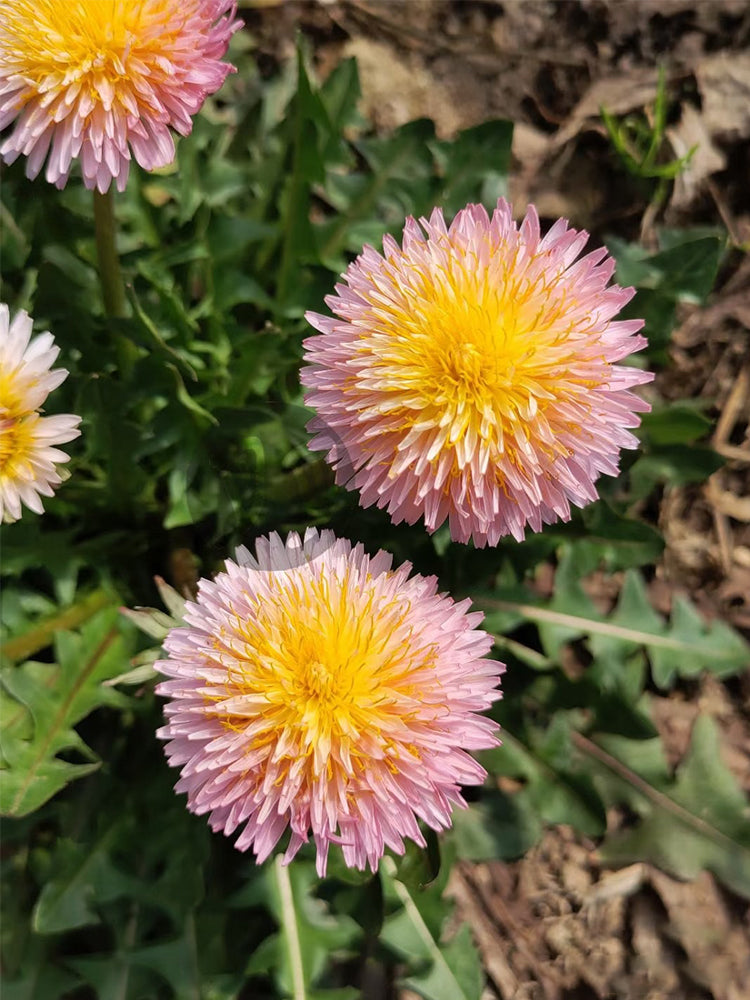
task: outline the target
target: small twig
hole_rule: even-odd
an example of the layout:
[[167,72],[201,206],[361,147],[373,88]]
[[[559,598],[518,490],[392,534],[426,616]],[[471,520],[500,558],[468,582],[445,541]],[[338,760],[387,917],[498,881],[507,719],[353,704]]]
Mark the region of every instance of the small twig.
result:
[[727,515],[714,508],[713,513],[715,529],[719,545],[720,558],[725,575],[727,575],[731,572],[733,561],[734,538]]
[[727,442],[735,425],[747,402],[750,391],[750,366],[745,365],[737,376],[717,422],[712,441],[714,447]]
[[734,219],[718,187],[709,176],[705,181],[708,190],[715,204],[721,218],[729,234],[732,243],[738,247],[742,245],[736,227]]
[[727,444],[714,445],[714,450],[719,454],[731,460],[746,463],[750,463],[750,449]]
[[580,751],[597,760],[607,768],[640,792],[655,805],[670,813],[689,827],[712,840],[730,848],[734,851],[741,847],[736,841],[680,805],[667,795],[659,791],[611,754],[580,733],[573,731],[570,739]]
[[[750,367],[744,366],[740,371],[725,402],[714,432],[712,443],[716,451],[726,457],[736,459],[741,456],[741,460],[750,461],[750,454],[727,443],[732,432],[747,402],[750,386]],[[729,517],[737,514],[727,507],[726,503],[722,505],[723,494],[718,486],[718,477],[722,474],[720,470],[708,479],[705,490],[706,499],[711,507],[722,566],[726,576],[732,571],[734,539]]]
[[448,892],[456,901],[464,918],[471,928],[481,955],[485,971],[503,1000],[512,1000],[517,996],[520,984],[504,954],[504,943],[495,930],[482,905],[477,901],[475,887],[470,884],[460,865],[452,873]]
[[[471,876],[467,870],[469,866],[464,862],[459,865],[459,870],[464,876],[469,884],[479,896],[484,908],[495,923],[500,923],[508,932],[516,949],[524,958],[529,966],[533,970],[547,997],[555,996],[558,992],[556,988],[564,984],[558,971],[549,963],[545,964],[534,951],[527,931],[518,924],[511,911],[497,892],[490,893],[480,880]],[[532,944],[538,947],[538,943],[535,939]]]

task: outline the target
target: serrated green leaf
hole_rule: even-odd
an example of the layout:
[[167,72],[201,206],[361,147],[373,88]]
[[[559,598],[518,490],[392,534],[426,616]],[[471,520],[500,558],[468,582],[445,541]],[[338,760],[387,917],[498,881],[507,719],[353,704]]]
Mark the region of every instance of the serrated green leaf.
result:
[[656,562],[664,547],[664,542],[659,532],[649,524],[623,516],[603,499],[581,511],[575,521],[549,529],[548,537],[559,537],[565,540],[566,550],[574,555],[576,572],[580,577],[601,568],[609,572],[639,567]]
[[[644,818],[636,826],[608,839],[601,849],[603,859],[617,863],[646,859],[681,878],[693,879],[704,869],[711,871],[731,889],[746,898],[750,898],[750,804],[735,779],[722,760],[716,723],[707,716],[698,716],[694,725],[689,752],[678,769],[674,781],[668,781],[662,761],[644,758],[640,742],[600,738],[596,742],[627,770],[603,760],[604,765],[596,779],[610,803],[621,801],[623,790]],[[644,781],[628,779],[628,770]]]
[[513,129],[513,124],[506,120],[492,120],[462,131],[452,141],[434,142],[432,146],[445,178],[443,189],[439,196],[439,202],[447,215],[453,215],[470,202],[482,201],[490,211],[495,207],[498,198],[507,194],[507,175],[509,170]]
[[180,936],[169,941],[135,949],[128,953],[128,959],[131,965],[145,967],[156,973],[172,987],[174,997],[178,1000],[202,1000],[203,994],[198,959],[198,943],[196,939],[194,919],[188,915]]
[[[6,668],[0,674],[0,704],[5,722],[0,735],[0,811],[3,815],[22,816],[35,810],[72,780],[85,776],[97,767],[97,758],[81,739],[73,727],[94,709],[104,705],[122,706],[128,703],[123,695],[103,685],[104,681],[122,671],[128,660],[123,637],[117,628],[118,608],[101,610],[77,632],[58,632],[55,641],[56,664],[28,662],[18,667]],[[58,758],[62,751],[76,751],[91,763],[74,763]]]
[[[484,976],[481,963],[468,926],[464,924],[449,943],[443,946],[441,953],[447,967],[450,971],[451,977],[446,976],[445,970],[441,963],[433,961],[428,971],[420,975],[407,976],[402,982],[405,987],[414,991],[427,1000],[479,1000],[482,994],[484,985]],[[461,993],[454,993],[451,978],[459,987]]]
[[441,862],[440,845],[436,833],[428,828],[425,832],[426,847],[422,847],[407,838],[403,855],[396,857],[397,876],[409,889],[423,889],[437,878],[440,872]]
[[[133,964],[127,951],[119,951],[113,954],[108,952],[85,957],[71,956],[66,959],[66,965],[76,971],[93,989],[97,1000],[122,1000],[123,996],[130,1000],[139,1000],[157,995],[162,981],[148,970]],[[184,1000],[180,997],[174,1000]]]
[[[2,609],[3,622],[8,628],[12,636],[3,639],[2,659],[13,664],[29,658],[50,645],[55,635],[62,630],[78,628],[101,609],[111,604],[112,596],[103,590],[97,590],[62,609],[56,608],[49,600],[38,594],[11,591],[3,594]],[[34,621],[27,620],[33,615]]]
[[587,634],[581,623],[586,620],[600,618],[593,602],[583,589],[580,582],[582,574],[577,564],[576,550],[572,547],[563,551],[556,571],[553,597],[547,606],[550,612],[560,614],[558,621],[551,617],[538,623],[539,633],[544,651],[550,657],[558,656],[561,645]]
[[55,856],[55,874],[44,885],[33,911],[33,928],[39,934],[54,934],[102,922],[97,906],[132,893],[135,881],[125,876],[112,865],[109,855],[117,830],[111,829],[92,846],[64,840],[57,841]]
[[342,138],[346,130],[352,126],[364,124],[358,112],[357,107],[361,93],[356,59],[351,58],[340,62],[328,76],[320,89],[319,95],[327,114],[327,133],[322,150],[322,159],[327,166],[339,166],[349,164],[353,158],[346,148]]
[[696,239],[690,239],[689,234],[685,232],[683,241],[668,248],[653,256],[650,263],[661,275],[661,287],[678,299],[700,303],[705,301],[713,286],[718,268],[726,247],[726,239],[713,236],[700,236]]
[[[31,568],[46,568],[53,578],[55,595],[59,604],[65,606],[73,604],[79,570],[86,560],[82,556],[80,548],[74,545],[72,531],[51,531],[40,526],[40,518],[28,522],[24,519],[9,526],[0,526],[0,551],[2,555],[2,570],[5,575],[18,575]],[[1,610],[3,622],[6,617],[6,603],[9,599],[9,588],[5,586]]]
[[681,242],[669,241],[670,245],[663,250],[651,255],[637,244],[629,245],[618,239],[608,239],[607,243],[617,262],[617,280],[624,285],[632,284],[639,288],[659,290],[660,294],[675,301],[680,300],[702,302],[711,291],[720,261],[725,249],[726,241],[714,235],[707,236],[702,233],[693,234],[683,230]]
[[[731,676],[747,668],[750,664],[750,648],[741,636],[726,623],[718,619],[708,623],[685,597],[676,594],[673,604],[670,634],[680,637],[680,649],[674,649],[667,646],[659,646],[649,651],[654,679],[657,685],[665,689],[670,687],[676,677],[695,677],[705,668],[720,678]],[[684,646],[690,646],[690,652],[685,652]]]
[[655,485],[662,483],[675,486],[704,481],[725,464],[725,459],[710,447],[698,445],[673,444],[669,446],[651,448],[649,453],[641,455],[629,470],[631,493],[634,499],[642,498],[648,496]]
[[[504,728],[502,732],[503,745],[482,754],[482,761],[491,773],[523,780],[525,787],[510,797],[494,791],[480,803],[480,812],[490,810],[490,825],[497,835],[497,843],[502,857],[519,856],[518,844],[525,849],[540,833],[539,821],[551,824],[567,824],[593,837],[604,832],[606,820],[600,799],[587,775],[578,772],[573,765],[573,749],[571,743],[571,720],[568,713],[559,712],[545,731],[530,731],[528,741],[524,742]],[[509,806],[516,812],[523,829],[517,833],[512,828],[503,832],[503,825],[512,823],[514,819],[502,816]],[[457,814],[456,823],[467,822]]]
[[[640,648],[646,648],[655,682],[662,687],[670,686],[675,676],[694,676],[702,670],[707,670],[720,677],[731,676],[745,669],[750,661],[750,647],[736,631],[721,621],[706,622],[687,598],[676,596],[671,621],[666,622],[651,608],[642,578],[635,570],[629,570],[615,611],[608,619],[598,613],[580,584],[571,555],[564,554],[555,578],[554,598],[545,607],[489,598],[478,598],[478,604],[519,615],[537,624],[545,651],[549,657],[558,656],[561,644],[586,636],[592,653],[600,663],[613,656],[613,675],[622,672],[624,661]],[[605,680],[605,686],[616,681]]]
[[250,956],[244,969],[245,975],[249,977],[273,973],[280,963],[282,942],[280,933],[273,933],[262,941]]
[[298,47],[297,60],[298,83],[293,105],[294,111],[291,156],[291,168],[280,199],[282,215],[282,244],[277,287],[277,303],[282,313],[296,300],[299,287],[298,277],[301,264],[318,260],[318,252],[309,214],[311,186],[325,180],[325,168],[319,149],[319,128],[327,129],[328,121],[326,110],[320,98],[313,90],[307,72],[301,47]]
[[400,127],[387,137],[364,137],[354,143],[355,148],[368,164],[370,171],[367,175],[352,175],[347,178],[331,175],[327,181],[327,189],[338,212],[338,217],[319,227],[320,235],[321,258],[335,270],[340,270],[343,259],[340,255],[342,249],[360,253],[363,243],[378,244],[389,228],[401,229],[406,214],[418,215],[429,210],[436,183],[433,173],[433,160],[429,144],[435,137],[434,124],[426,119],[419,119]]

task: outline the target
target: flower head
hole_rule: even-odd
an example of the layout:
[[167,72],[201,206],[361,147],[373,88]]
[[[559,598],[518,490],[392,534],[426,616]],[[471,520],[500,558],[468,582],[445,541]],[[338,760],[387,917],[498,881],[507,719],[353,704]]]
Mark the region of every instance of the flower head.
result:
[[285,861],[291,860],[311,833],[316,845],[319,874],[325,874],[329,843],[340,843],[348,866],[375,869],[386,846],[403,853],[405,836],[424,844],[417,818],[436,830],[450,826],[452,806],[464,806],[459,786],[481,783],[486,773],[467,752],[495,745],[496,724],[478,714],[500,696],[495,688],[504,665],[485,658],[492,638],[477,628],[483,614],[468,612],[469,600],[457,604],[437,591],[436,579],[410,575],[410,564],[391,570],[391,556],[381,550],[374,558],[328,531],[308,530],[303,540],[293,532],[284,543],[276,534],[258,540],[255,558],[242,547],[213,582],[201,580],[197,601],[186,604],[185,627],[172,630],[164,644],[170,657],[155,664],[170,679],[156,689],[167,698],[167,725],[160,731],[170,763],[183,769],[176,790],[187,792],[191,811],[210,814],[210,827],[230,834],[242,827],[235,846],[242,851],[252,847],[259,863],[268,857],[287,827],[291,831]]
[[72,415],[41,416],[38,411],[50,392],[64,381],[68,373],[65,369],[50,369],[59,352],[50,333],[45,332],[31,340],[32,320],[21,310],[10,324],[8,307],[3,304],[0,308],[0,522],[18,520],[21,516],[22,503],[36,513],[44,512],[40,496],[51,497],[62,479],[55,466],[68,461],[68,456],[54,446],[74,440],[79,434],[80,417]]
[[32,329],[32,320],[24,310],[19,311],[11,324],[7,305],[0,303],[0,413],[25,414],[38,409],[45,401],[49,393],[63,382],[69,373],[64,369],[50,369],[59,355],[59,348],[54,345],[54,339],[49,332],[44,332],[31,339]]
[[235,19],[236,0],[0,0],[0,129],[15,121],[15,129],[0,149],[7,163],[22,154],[28,157],[26,175],[35,178],[47,156],[46,179],[60,187],[65,185],[73,159],[80,158],[85,186],[106,192],[113,179],[122,191],[127,180],[131,154],[147,170],[171,163],[176,150],[170,129],[187,136],[192,128],[191,116],[198,112],[206,97],[219,89],[232,67],[222,61],[232,34],[242,23]]
[[309,447],[326,452],[340,482],[361,491],[361,505],[385,507],[396,522],[422,518],[431,532],[448,518],[452,538],[491,546],[508,533],[521,540],[527,525],[536,530],[597,498],[595,483],[601,473],[617,474],[619,449],[637,447],[637,439],[627,430],[640,424],[636,413],[650,408],[629,389],[652,379],[650,374],[615,363],[645,346],[641,320],[613,321],[635,291],[608,284],[616,265],[602,248],[577,260],[589,236],[559,220],[543,238],[532,206],[519,228],[502,198],[490,218],[482,206],[469,205],[447,226],[439,208],[426,220],[407,219],[402,246],[386,235],[382,254],[367,246],[326,301],[335,317],[309,313],[306,318],[320,332],[305,342],[307,366],[302,372],[307,404],[318,411],[308,428],[316,434]]

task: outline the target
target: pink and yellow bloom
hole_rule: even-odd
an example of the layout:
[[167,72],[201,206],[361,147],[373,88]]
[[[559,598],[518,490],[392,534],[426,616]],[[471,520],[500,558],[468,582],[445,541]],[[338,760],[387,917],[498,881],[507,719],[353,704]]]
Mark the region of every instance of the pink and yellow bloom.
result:
[[0,129],[14,122],[16,127],[0,148],[7,163],[22,155],[27,156],[26,176],[35,177],[47,158],[46,179],[61,188],[66,183],[73,160],[80,159],[85,186],[105,192],[114,179],[119,190],[125,189],[131,157],[147,170],[168,165],[176,155],[171,129],[188,136],[193,120],[207,96],[218,90],[233,67],[223,61],[231,35],[242,24],[236,18],[236,0],[0,0]]
[[306,314],[318,333],[305,341],[307,367],[301,373],[307,404],[318,412],[310,424],[311,449],[325,451],[340,483],[361,492],[361,505],[386,508],[395,522],[423,520],[431,532],[448,519],[453,540],[491,546],[508,533],[521,541],[527,529],[570,517],[571,505],[583,506],[597,498],[596,481],[602,473],[617,475],[619,450],[638,446],[630,431],[649,406],[630,390],[652,379],[651,374],[617,363],[645,345],[641,320],[614,320],[635,291],[608,284],[616,266],[603,247],[579,259],[589,236],[559,219],[544,237],[532,206],[519,228],[513,220],[510,205],[502,198],[490,218],[483,206],[467,205],[448,227],[439,208],[426,220],[407,219],[402,244],[387,235],[382,254],[367,246],[326,301],[334,316]]
[[182,768],[176,790],[186,792],[191,811],[209,815],[211,828],[229,835],[240,828],[237,849],[253,849],[259,863],[267,858],[288,828],[290,837],[284,860],[289,861],[312,834],[319,873],[325,875],[329,844],[340,844],[347,866],[375,869],[386,847],[402,854],[406,837],[424,845],[418,819],[437,830],[450,826],[453,806],[464,806],[460,786],[482,783],[486,772],[468,752],[496,745],[496,724],[480,714],[501,696],[496,689],[503,664],[486,658],[493,640],[477,627],[483,616],[437,592],[437,580],[410,574],[410,564],[391,570],[391,556],[381,550],[374,558],[329,532],[309,528],[303,540],[292,532],[285,542],[276,534],[258,540],[255,557],[242,547],[214,581],[201,580],[197,600],[186,604],[185,627],[172,629],[165,642],[168,657],[155,665],[169,679],[156,688],[166,699],[167,724],[160,732],[170,764]]
[[45,332],[32,339],[32,321],[26,312],[19,310],[11,324],[8,307],[3,304],[0,308],[0,521],[16,521],[22,516],[22,504],[37,513],[43,513],[42,496],[51,497],[63,480],[56,466],[68,461],[69,456],[55,447],[79,437],[80,417],[68,414],[42,417],[39,410],[50,392],[63,382],[69,372],[63,369],[50,369],[59,352],[50,333]]

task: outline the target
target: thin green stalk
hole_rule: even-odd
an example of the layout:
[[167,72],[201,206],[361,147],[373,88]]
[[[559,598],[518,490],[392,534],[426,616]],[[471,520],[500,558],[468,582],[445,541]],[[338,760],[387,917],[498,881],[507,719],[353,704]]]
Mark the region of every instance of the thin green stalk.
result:
[[[100,282],[105,313],[109,318],[118,319],[127,316],[125,291],[116,244],[117,227],[114,208],[114,188],[110,187],[104,195],[95,189],[93,193],[96,242]],[[119,368],[122,376],[126,377],[131,373],[137,352],[134,345],[122,334],[117,333],[115,338]]]
[[278,855],[273,864],[275,877],[280,899],[280,913],[282,925],[282,935],[285,943],[292,981],[293,1000],[306,1000],[307,995],[305,987],[304,972],[299,931],[291,882],[287,866],[282,863],[282,855]]
[[97,255],[104,308],[107,315],[113,318],[122,318],[125,314],[125,292],[116,245],[116,223],[114,209],[113,191],[111,186],[104,195],[95,189],[93,193]]
[[299,81],[296,101],[290,187],[285,224],[285,230],[282,244],[277,287],[277,302],[282,308],[288,297],[298,236],[297,220],[308,211],[309,191],[302,173],[303,142],[305,121],[302,106],[302,86],[306,80],[301,50],[298,50],[298,67]]
[[393,888],[401,903],[414,929],[424,945],[427,953],[440,973],[442,980],[451,986],[451,995],[457,1000],[465,999],[466,995],[459,984],[453,971],[448,964],[438,944],[430,931],[406,886],[398,878],[397,867],[392,857],[385,855],[381,861],[381,869],[390,878]]
[[97,612],[113,602],[112,596],[103,590],[96,590],[75,604],[30,630],[30,631],[5,643],[2,650],[4,660],[13,664],[26,660],[50,644],[56,632],[77,629]]
[[582,633],[601,635],[637,644],[683,652],[692,648],[688,641],[668,635],[644,631],[616,625],[609,622],[568,614],[537,606],[491,598],[485,598],[482,603],[487,607],[517,614],[534,622],[578,630]]
[[661,792],[600,746],[580,733],[575,731],[571,733],[571,740],[580,751],[599,761],[613,773],[636,789],[654,804],[673,815],[687,826],[718,844],[735,850],[739,847],[744,853],[746,847],[735,839],[725,834],[711,823],[692,813],[668,795]]

